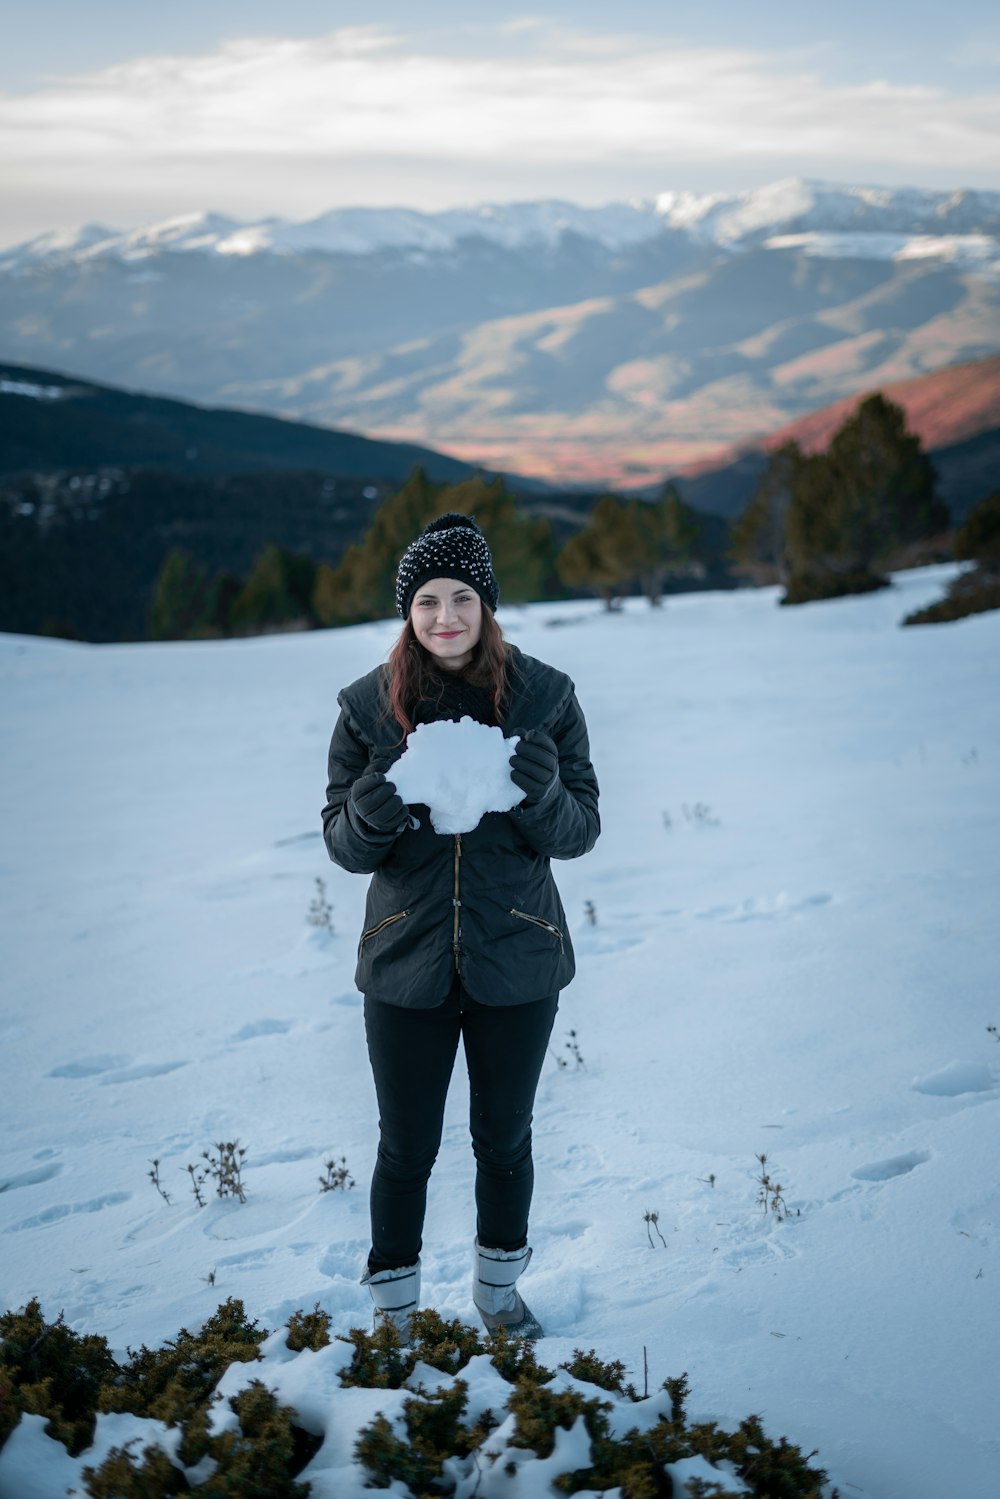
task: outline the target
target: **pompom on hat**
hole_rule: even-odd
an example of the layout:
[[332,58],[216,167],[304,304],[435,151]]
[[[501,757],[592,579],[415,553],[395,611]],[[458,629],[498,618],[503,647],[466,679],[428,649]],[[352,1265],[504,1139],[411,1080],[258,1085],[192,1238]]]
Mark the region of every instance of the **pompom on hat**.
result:
[[489,547],[481,529],[473,518],[450,511],[430,522],[406,550],[398,566],[395,586],[396,608],[404,619],[408,616],[414,595],[423,583],[432,578],[453,578],[466,583],[476,591],[493,612],[497,608],[500,592]]

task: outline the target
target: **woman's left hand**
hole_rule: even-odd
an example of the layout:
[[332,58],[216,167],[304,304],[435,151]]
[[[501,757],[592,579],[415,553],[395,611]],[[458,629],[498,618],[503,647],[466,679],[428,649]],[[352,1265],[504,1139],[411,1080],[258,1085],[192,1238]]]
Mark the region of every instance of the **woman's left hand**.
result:
[[525,801],[530,804],[538,804],[554,789],[559,779],[559,757],[555,742],[541,729],[531,729],[521,736],[510,759],[512,781],[525,793]]

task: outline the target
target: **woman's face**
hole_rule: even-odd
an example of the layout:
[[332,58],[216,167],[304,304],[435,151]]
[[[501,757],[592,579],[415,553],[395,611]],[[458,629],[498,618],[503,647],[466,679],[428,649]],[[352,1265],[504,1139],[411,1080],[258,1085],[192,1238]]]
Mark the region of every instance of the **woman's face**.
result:
[[439,578],[426,581],[416,591],[410,609],[410,621],[417,640],[435,659],[438,666],[449,671],[461,671],[469,664],[482,631],[482,602],[478,593],[468,585],[455,579]]

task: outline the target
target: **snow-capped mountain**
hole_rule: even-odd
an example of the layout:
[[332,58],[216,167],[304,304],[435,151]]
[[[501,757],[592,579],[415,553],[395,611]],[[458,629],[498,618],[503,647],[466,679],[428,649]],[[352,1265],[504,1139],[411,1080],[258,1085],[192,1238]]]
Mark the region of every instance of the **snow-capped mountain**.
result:
[[[465,240],[478,238],[507,249],[552,247],[569,234],[616,251],[674,232],[701,244],[736,250],[762,244],[785,248],[791,235],[808,236],[810,252],[846,256],[870,254],[879,259],[923,253],[981,261],[1000,260],[1000,193],[841,186],[790,178],[744,193],[704,195],[666,191],[654,198],[587,208],[561,200],[483,205],[425,213],[411,208],[340,208],[299,223],[276,217],[244,222],[214,213],[192,213],[122,232],[97,224],[44,234],[0,253],[0,269],[22,268],[38,262],[79,261],[108,255],[131,261],[171,251],[238,256],[316,252],[363,255],[389,249],[450,253]],[[912,242],[926,242],[924,250],[908,248]]]
[[644,483],[758,438],[820,406],[956,363],[987,357],[1000,348],[1000,194],[843,186],[793,179],[740,194],[665,193],[647,200],[588,208],[561,201],[496,204],[426,214],[409,209],[345,208],[298,224],[274,216],[250,223],[215,214],[193,214],[122,232],[98,224],[48,235],[0,254],[0,354],[13,361],[156,394],[277,414],[427,446],[485,466],[571,484]]

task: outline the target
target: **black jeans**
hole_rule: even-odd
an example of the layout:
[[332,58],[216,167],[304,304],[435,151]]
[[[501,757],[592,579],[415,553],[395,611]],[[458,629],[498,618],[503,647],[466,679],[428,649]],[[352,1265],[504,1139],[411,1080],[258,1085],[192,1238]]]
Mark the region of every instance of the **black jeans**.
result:
[[558,1004],[558,995],[515,1006],[487,1006],[472,999],[457,981],[443,1003],[432,1009],[407,1009],[365,998],[366,1031],[380,1114],[380,1142],[371,1187],[372,1250],[368,1261],[371,1272],[413,1264],[421,1250],[427,1183],[440,1146],[445,1102],[460,1036],[463,1040],[470,1082],[470,1127],[476,1163],[477,1234],[482,1245],[508,1250],[524,1246],[533,1185],[531,1122],[535,1093]]

